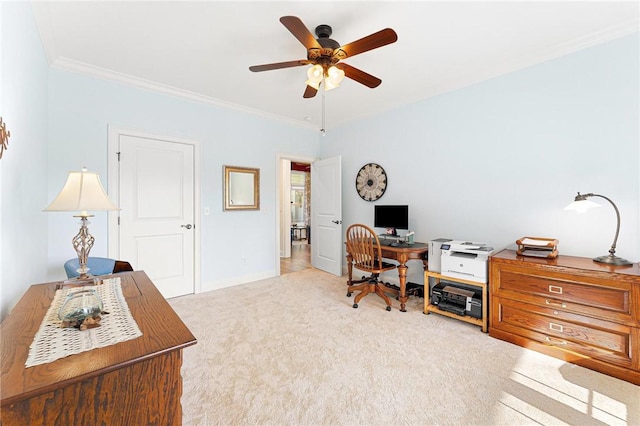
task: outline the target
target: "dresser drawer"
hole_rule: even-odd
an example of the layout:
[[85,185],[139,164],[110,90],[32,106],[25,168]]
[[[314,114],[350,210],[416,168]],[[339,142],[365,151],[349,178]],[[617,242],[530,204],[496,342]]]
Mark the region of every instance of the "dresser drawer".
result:
[[613,364],[628,368],[632,366],[632,328],[627,326],[583,316],[578,314],[542,307],[508,299],[496,297],[493,301],[492,311],[494,315],[492,319],[492,327],[520,335],[562,349],[572,351]]
[[519,270],[515,268],[501,268],[496,272],[499,276],[495,279],[492,292],[497,295],[507,296],[550,307],[554,307],[604,318],[631,323],[632,319],[631,304],[631,285],[623,283],[619,283],[615,286],[602,280],[591,279],[587,282],[581,281],[578,275],[568,279],[560,275],[549,274],[545,276],[531,274],[524,270]]

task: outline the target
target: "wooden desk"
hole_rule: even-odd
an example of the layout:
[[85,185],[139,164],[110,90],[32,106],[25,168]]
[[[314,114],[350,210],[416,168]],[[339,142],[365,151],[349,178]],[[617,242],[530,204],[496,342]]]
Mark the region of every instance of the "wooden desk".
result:
[[[411,245],[403,243],[398,246],[381,245],[382,257],[388,259],[398,261],[398,269],[400,289],[399,293],[400,309],[401,312],[406,312],[405,306],[408,299],[406,295],[406,281],[407,269],[406,262],[410,260],[422,260],[424,270],[428,270],[428,262],[426,256],[428,249],[428,244],[417,242]],[[349,283],[352,281],[353,259],[351,255],[347,252],[348,277]],[[425,287],[425,291],[428,291],[428,287]]]
[[90,424],[131,425],[153,424],[178,425],[182,423],[181,403],[182,383],[180,372],[182,361],[182,349],[196,343],[196,339],[158,291],[145,273],[140,271],[115,275],[122,278],[122,289],[130,310],[143,334],[138,338],[59,359],[51,363],[25,368],[29,347],[51,303],[58,283],[32,285],[2,324],[1,361],[0,417],[3,425],[85,425]]

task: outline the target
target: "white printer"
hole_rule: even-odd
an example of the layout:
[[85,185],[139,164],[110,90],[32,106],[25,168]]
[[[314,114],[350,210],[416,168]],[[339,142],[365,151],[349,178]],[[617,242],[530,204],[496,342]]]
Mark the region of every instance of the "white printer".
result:
[[441,273],[441,249],[442,245],[453,241],[453,239],[443,238],[438,238],[428,242],[428,270],[434,272]]
[[488,283],[488,258],[495,251],[492,247],[488,247],[486,243],[471,242],[454,240],[441,245],[441,273],[444,275],[484,283]]

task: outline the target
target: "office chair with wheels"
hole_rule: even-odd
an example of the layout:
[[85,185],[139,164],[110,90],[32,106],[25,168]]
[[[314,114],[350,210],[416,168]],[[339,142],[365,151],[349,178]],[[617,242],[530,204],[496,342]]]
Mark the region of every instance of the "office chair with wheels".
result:
[[[391,300],[384,292],[394,292],[377,279],[382,272],[396,269],[396,265],[388,263],[382,261],[380,241],[374,231],[365,225],[359,224],[353,224],[347,230],[346,235],[346,239],[348,266],[349,271],[347,297],[350,297],[354,291],[361,291],[354,299],[353,308],[358,308],[358,304],[363,297],[370,293],[375,293],[385,301],[387,305],[386,311],[391,311]],[[352,267],[372,274],[368,277],[357,281],[352,281]]]

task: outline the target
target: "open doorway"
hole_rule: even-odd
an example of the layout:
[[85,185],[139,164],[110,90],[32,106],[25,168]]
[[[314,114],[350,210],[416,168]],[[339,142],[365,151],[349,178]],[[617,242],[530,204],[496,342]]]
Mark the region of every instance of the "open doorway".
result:
[[281,198],[280,241],[282,246],[280,250],[280,275],[305,269],[311,266],[311,178],[310,172],[311,168],[310,162],[298,159],[283,159],[281,164],[282,170]]

